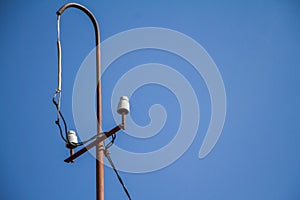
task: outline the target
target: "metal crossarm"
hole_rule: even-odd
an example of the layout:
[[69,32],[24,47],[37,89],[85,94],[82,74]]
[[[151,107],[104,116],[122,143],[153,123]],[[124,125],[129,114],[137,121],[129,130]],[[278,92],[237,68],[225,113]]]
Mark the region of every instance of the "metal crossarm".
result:
[[122,126],[123,125],[118,125],[109,131],[104,133],[96,138],[96,140],[89,144],[85,147],[81,149],[75,153],[71,155],[66,159],[64,161],[68,163],[72,162],[81,155],[88,151],[90,149],[97,145],[98,143],[103,141],[107,138],[108,138],[120,130],[121,130]]

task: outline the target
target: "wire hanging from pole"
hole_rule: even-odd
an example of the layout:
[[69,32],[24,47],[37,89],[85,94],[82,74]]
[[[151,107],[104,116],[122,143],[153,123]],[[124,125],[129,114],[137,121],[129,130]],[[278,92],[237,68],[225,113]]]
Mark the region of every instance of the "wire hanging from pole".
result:
[[[76,143],[70,142],[67,134],[68,134],[67,124],[61,112],[61,107],[60,105],[62,92],[61,88],[62,84],[62,78],[61,73],[62,75],[62,61],[61,57],[62,51],[61,52],[60,33],[60,15],[58,15],[57,18],[57,40],[58,60],[58,81],[57,88],[54,95],[53,100],[53,102],[57,110],[57,119],[55,122],[57,125],[59,129],[61,138],[65,141],[67,145],[68,145],[72,148],[77,148],[75,147],[80,146],[96,138],[96,135],[85,141],[80,142]],[[64,125],[65,135],[66,136],[64,136],[61,125],[60,124],[60,117],[62,120]]]
[[113,134],[112,136],[112,140],[105,146],[104,153],[105,156],[109,162],[115,173],[119,181],[123,188],[123,189],[127,196],[129,200],[131,200],[131,197],[128,190],[125,185],[114,164],[110,156],[110,154],[108,150],[114,143],[114,142],[116,138],[116,134]]
[[58,15],[57,18],[57,42],[58,58],[58,83],[56,92],[58,93],[61,92],[61,77],[62,79],[61,75],[62,73],[61,60],[61,53],[62,55],[61,51],[60,36],[60,15]]
[[[53,103],[55,106],[57,110],[57,120],[55,122],[59,129],[60,135],[64,142],[70,146],[70,147],[75,148],[78,146],[81,146],[91,141],[97,137],[97,135],[92,136],[92,137],[87,140],[76,143],[70,142],[68,137],[67,134],[68,131],[67,124],[62,113],[61,112],[59,103],[60,99],[57,101],[55,100],[56,98],[57,93],[56,93],[53,98]],[[64,136],[61,125],[60,124],[60,119],[62,119],[64,127],[65,136]]]

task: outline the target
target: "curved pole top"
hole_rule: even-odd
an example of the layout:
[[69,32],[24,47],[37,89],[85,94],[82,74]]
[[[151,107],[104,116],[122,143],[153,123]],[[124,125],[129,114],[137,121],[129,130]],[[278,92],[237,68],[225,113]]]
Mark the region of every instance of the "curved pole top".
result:
[[77,3],[66,3],[68,4],[64,4],[56,13],[58,16],[62,15],[63,12],[67,9],[71,7],[79,9],[84,12],[84,13],[88,15],[88,16],[91,20],[93,24],[95,30],[96,38],[96,45],[97,47],[100,43],[100,32],[97,20],[96,19],[92,13],[91,11],[90,11],[85,7]]
[[[57,16],[57,21],[58,27],[59,28],[59,27],[60,15],[68,8],[73,7],[79,9],[89,16],[93,24],[95,32],[96,40],[96,76],[97,88],[96,92],[97,102],[97,133],[99,136],[102,132],[102,109],[101,86],[101,78],[100,73],[101,75],[100,46],[100,32],[98,24],[96,19],[94,16],[88,9],[81,5],[76,3],[68,3],[64,5],[56,12],[58,17]],[[96,146],[96,199],[99,200],[104,200],[104,178],[103,155],[101,149],[102,149],[104,145],[103,140],[102,142],[98,142]],[[61,67],[59,63],[59,81],[61,78]],[[59,37],[58,38],[58,47],[60,53],[60,46]],[[59,35],[59,29],[58,29],[58,37]]]

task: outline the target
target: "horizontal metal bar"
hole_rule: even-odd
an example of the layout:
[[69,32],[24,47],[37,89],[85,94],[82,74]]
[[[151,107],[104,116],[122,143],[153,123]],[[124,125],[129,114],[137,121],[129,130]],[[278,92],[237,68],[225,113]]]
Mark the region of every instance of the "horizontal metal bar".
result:
[[89,144],[85,147],[81,149],[63,161],[68,163],[72,162],[81,155],[98,144],[98,143],[103,141],[115,133],[119,131],[122,127],[122,125],[119,125],[115,127],[108,132],[107,132],[102,135],[98,137],[97,138],[96,140]]

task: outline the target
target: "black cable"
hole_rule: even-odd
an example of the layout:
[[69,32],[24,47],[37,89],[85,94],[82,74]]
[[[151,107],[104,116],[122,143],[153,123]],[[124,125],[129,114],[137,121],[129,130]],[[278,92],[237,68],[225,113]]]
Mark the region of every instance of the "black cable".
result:
[[68,143],[66,139],[65,139],[63,135],[61,126],[59,122],[59,117],[55,122],[56,125],[58,126],[61,138],[67,143]]
[[[58,112],[57,120],[55,122],[56,125],[58,126],[61,138],[69,145],[74,148],[78,146],[80,146],[96,138],[98,136],[96,135],[85,141],[80,142],[76,143],[70,142],[67,135],[67,124],[59,108],[59,104],[55,101],[55,98],[53,98],[53,103],[55,106]],[[112,137],[112,140],[106,145],[104,150],[104,154],[109,162],[115,173],[116,174],[119,181],[123,188],[123,189],[127,196],[129,200],[131,200],[130,194],[129,193],[124,183],[115,166],[109,154],[108,149],[113,145],[116,138],[116,134],[114,134],[110,137]],[[59,118],[61,118],[63,122],[65,131],[65,138],[63,135],[62,127],[61,127]]]
[[[62,137],[65,142],[69,145],[74,148],[77,146],[75,145],[69,141],[69,139],[67,135],[67,125],[65,120],[59,108],[59,104],[55,101],[55,99],[54,97],[52,101],[56,108],[58,112],[57,120],[55,122],[59,128],[61,137]],[[62,120],[64,125],[65,133],[65,137],[63,137],[62,131],[59,119],[59,116]]]
[[127,196],[129,200],[131,200],[131,197],[124,183],[115,166],[109,154],[108,149],[109,148],[112,146],[116,138],[116,134],[114,134],[112,135],[112,139],[105,147],[104,154],[109,162],[115,173],[116,174],[119,181],[123,188],[123,189]]
[[[53,103],[55,106],[58,112],[58,116],[56,121],[55,122],[59,129],[60,135],[64,142],[65,142],[73,148],[76,148],[77,146],[81,146],[94,139],[98,136],[96,135],[85,141],[80,142],[76,143],[70,142],[68,137],[67,134],[68,130],[67,128],[67,124],[64,118],[64,117],[59,109],[59,105],[58,104],[55,100],[55,98],[52,99]],[[63,135],[62,128],[60,124],[60,117],[62,120],[64,125],[65,133],[65,138]]]
[[105,147],[105,149],[107,149],[111,147],[113,145],[116,138],[116,134],[114,134],[110,137],[112,137],[112,139]]
[[66,139],[63,135],[62,130],[60,123],[59,117],[61,117],[63,121],[65,130],[65,134],[67,131],[67,127],[66,122],[64,118],[59,109],[59,105],[58,104],[55,100],[55,99],[54,97],[52,101],[56,108],[58,113],[57,120],[55,122],[59,128],[60,132],[60,134],[63,140],[67,143],[69,143],[67,135],[66,134]]
[[130,194],[129,193],[123,181],[114,165],[113,161],[112,161],[110,156],[105,154],[109,162],[118,178],[119,181],[123,188],[123,189],[125,192],[129,200],[131,200]]
[[97,135],[93,136],[87,140],[80,142],[76,143],[77,146],[80,146],[87,143],[88,142],[89,142],[97,137]]

